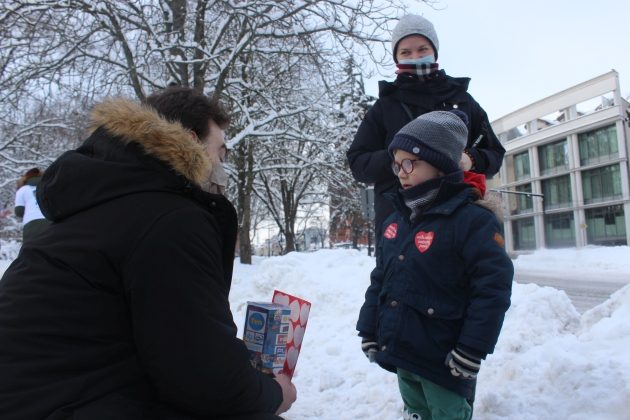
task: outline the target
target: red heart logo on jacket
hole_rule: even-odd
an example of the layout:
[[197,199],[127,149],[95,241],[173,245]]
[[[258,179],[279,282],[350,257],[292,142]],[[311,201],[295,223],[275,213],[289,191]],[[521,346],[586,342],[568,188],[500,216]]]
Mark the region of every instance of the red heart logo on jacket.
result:
[[423,253],[430,247],[434,238],[434,232],[429,232],[419,231],[415,236],[415,244],[418,250]]
[[397,224],[395,223],[391,223],[386,229],[384,233],[384,237],[388,239],[392,239],[396,238],[397,234]]

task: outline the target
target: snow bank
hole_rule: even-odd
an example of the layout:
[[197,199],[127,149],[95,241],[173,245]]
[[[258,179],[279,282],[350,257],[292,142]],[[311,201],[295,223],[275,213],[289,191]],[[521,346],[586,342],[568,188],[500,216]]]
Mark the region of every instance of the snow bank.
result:
[[[532,419],[628,419],[626,404],[630,399],[630,359],[626,355],[630,340],[630,285],[619,291],[610,300],[580,316],[565,293],[549,287],[514,283],[512,300],[496,350],[483,364],[479,379],[474,419]],[[368,362],[360,350],[360,343],[354,328],[374,260],[353,250],[324,250],[314,253],[255,259],[253,266],[236,265],[231,299],[237,325],[242,329],[246,300],[269,300],[274,289],[279,289],[311,301],[313,305],[294,381],[298,389],[298,400],[286,416],[286,420],[309,419],[400,419],[401,404],[395,376]],[[579,252],[575,250],[545,251],[528,256],[521,256],[515,263],[517,270],[520,264],[567,272],[567,265],[583,273],[604,269],[619,270],[619,262],[609,261],[618,252],[628,252],[627,246],[616,251],[595,249]]]

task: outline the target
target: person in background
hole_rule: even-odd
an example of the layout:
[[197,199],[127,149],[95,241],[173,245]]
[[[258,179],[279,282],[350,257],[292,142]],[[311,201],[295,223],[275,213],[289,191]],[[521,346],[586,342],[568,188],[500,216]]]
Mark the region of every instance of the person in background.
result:
[[393,30],[391,42],[397,77],[394,82],[379,81],[379,98],[365,116],[347,153],[352,174],[357,181],[374,185],[375,230],[377,239],[382,234],[380,230],[383,220],[394,210],[388,200],[384,199],[383,194],[396,191],[398,181],[389,169],[390,157],[387,150],[395,134],[406,124],[418,116],[431,111],[458,109],[468,116],[469,132],[463,152],[459,159],[460,168],[464,170],[468,182],[485,185],[485,175],[491,177],[499,171],[505,151],[492,129],[486,113],[467,91],[470,79],[449,77],[438,65],[439,40],[434,27],[429,20],[417,15],[408,15],[401,18]]
[[32,168],[25,173],[17,182],[17,189],[15,199],[14,215],[23,222],[23,242],[30,240],[47,228],[50,223],[44,216],[41,211],[36,196],[36,190],[43,174],[39,168]]
[[92,133],[78,149],[65,153],[47,169],[36,192],[43,212],[53,222],[50,227],[25,245],[0,282],[0,416],[3,420],[68,419],[79,420],[192,419],[271,420],[287,410],[296,399],[296,389],[286,375],[271,377],[255,369],[250,363],[248,350],[237,334],[229,303],[238,217],[233,206],[220,192],[223,184],[224,132],[230,117],[218,102],[191,88],[173,87],[148,97],[144,105],[124,99],[108,100],[94,107],[91,116]]
[[377,260],[356,327],[362,339],[361,347],[368,359],[397,374],[406,419],[467,420],[471,418],[477,376],[483,359],[494,350],[510,300],[514,266],[504,248],[501,223],[480,197],[479,191],[464,181],[459,159],[469,136],[460,111],[435,111],[422,115],[406,125],[395,135],[389,147],[390,169],[399,179],[398,191],[388,194],[396,209],[384,222]]

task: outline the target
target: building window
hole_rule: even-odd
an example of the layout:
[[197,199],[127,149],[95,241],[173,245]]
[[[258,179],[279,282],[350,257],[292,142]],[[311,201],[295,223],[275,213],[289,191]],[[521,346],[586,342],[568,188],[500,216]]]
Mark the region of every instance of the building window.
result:
[[528,193],[532,193],[532,186],[529,182],[528,184],[520,185],[515,187],[514,191],[523,194],[511,194],[510,200],[510,204],[511,214],[516,214],[529,213],[533,211],[533,200],[531,195],[527,195]]
[[568,147],[566,139],[539,147],[539,159],[541,175],[556,173],[568,169]]
[[520,219],[512,221],[512,231],[514,243],[514,250],[531,250],[536,248],[536,242],[534,222],[534,218],[528,218],[524,219]]
[[573,212],[567,212],[548,215],[545,215],[545,245],[549,248],[572,247],[576,246],[575,237],[575,229]]
[[531,177],[530,166],[529,155],[528,151],[523,153],[517,154],[514,155],[514,163],[515,179],[518,180],[527,179]]
[[579,134],[578,138],[580,158],[580,164],[584,165],[608,161],[619,156],[617,133],[615,125],[612,125],[592,131]]
[[543,201],[545,209],[553,209],[557,208],[570,207],[572,203],[572,197],[570,177],[569,175],[562,176],[544,180],[541,183],[544,196]]
[[622,191],[620,169],[619,165],[612,165],[598,168],[582,172],[582,180],[584,200],[585,204],[607,201],[622,197]]
[[627,245],[626,229],[623,205],[616,205],[598,208],[585,210],[585,214],[587,227],[587,240],[588,244],[603,245]]
[[527,128],[525,124],[522,124],[522,125],[512,128],[506,132],[502,133],[501,134],[501,140],[510,141],[518,138],[523,136],[523,135],[527,134]]

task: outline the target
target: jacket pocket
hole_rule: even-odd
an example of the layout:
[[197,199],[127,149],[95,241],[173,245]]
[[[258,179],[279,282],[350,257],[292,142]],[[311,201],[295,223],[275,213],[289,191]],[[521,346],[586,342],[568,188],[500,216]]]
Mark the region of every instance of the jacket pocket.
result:
[[402,301],[407,305],[426,316],[429,319],[433,319],[454,320],[463,318],[465,311],[464,306],[456,305],[451,304],[439,301],[431,301],[415,294],[410,293],[402,297]]
[[401,351],[406,353],[405,358],[413,359],[420,358],[431,363],[443,363],[446,356],[454,347],[457,342],[463,321],[464,309],[459,307],[438,302],[432,302],[421,300],[414,301],[412,296],[407,296],[402,299],[404,305],[403,309],[401,326],[398,338]]

